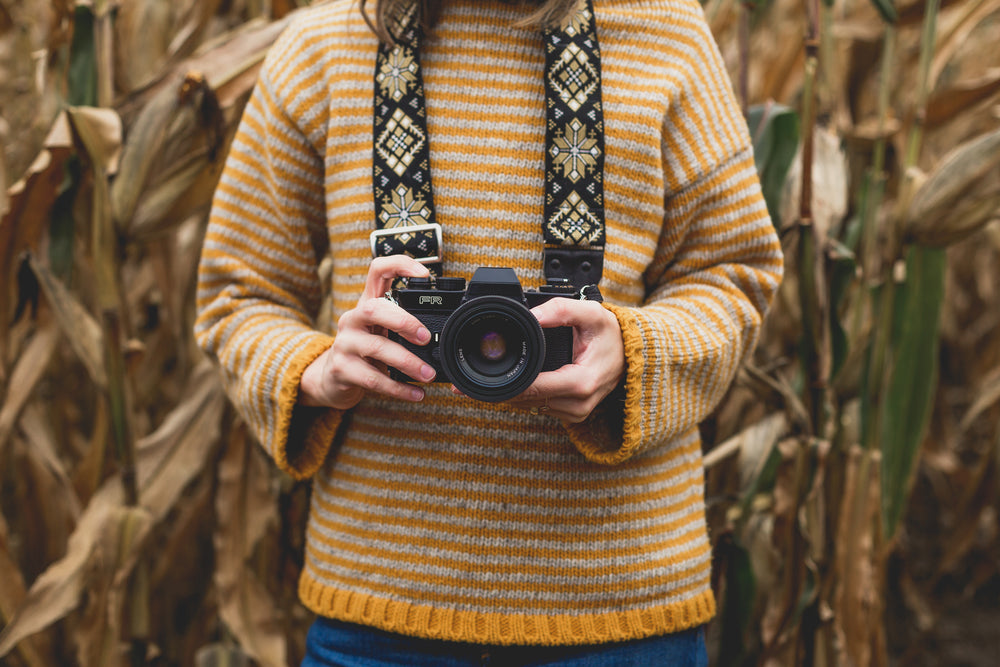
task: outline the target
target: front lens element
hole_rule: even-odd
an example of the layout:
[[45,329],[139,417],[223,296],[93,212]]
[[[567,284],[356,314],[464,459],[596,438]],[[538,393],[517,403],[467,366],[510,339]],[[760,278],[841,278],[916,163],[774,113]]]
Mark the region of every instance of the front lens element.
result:
[[480,351],[482,358],[493,363],[503,358],[507,349],[506,340],[498,333],[494,331],[484,333],[480,341]]
[[504,377],[517,368],[524,360],[526,346],[523,333],[515,322],[511,321],[505,314],[496,312],[485,312],[465,321],[457,338],[457,356],[460,364],[469,375],[482,382],[493,383],[503,381]]

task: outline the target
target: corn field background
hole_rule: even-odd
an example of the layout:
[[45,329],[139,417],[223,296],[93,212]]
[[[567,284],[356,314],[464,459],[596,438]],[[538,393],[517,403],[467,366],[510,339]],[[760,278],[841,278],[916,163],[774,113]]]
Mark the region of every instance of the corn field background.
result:
[[[710,655],[716,665],[994,665],[1000,663],[1000,98],[1000,0],[706,0],[704,8],[747,112],[766,198],[787,253],[787,276],[755,354],[716,413],[705,423],[707,498],[720,612],[709,631]],[[304,2],[291,0],[0,0],[0,627],[0,665],[14,667],[136,665],[297,665],[310,617],[294,597],[310,488],[277,474],[232,412],[212,368],[193,344],[194,276],[211,193],[264,52]]]

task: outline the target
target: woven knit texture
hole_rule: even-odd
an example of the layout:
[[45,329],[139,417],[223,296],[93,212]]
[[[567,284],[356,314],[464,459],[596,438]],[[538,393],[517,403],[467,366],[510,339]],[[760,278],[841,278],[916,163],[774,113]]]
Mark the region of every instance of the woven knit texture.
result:
[[[606,149],[605,183],[607,238],[602,292],[622,327],[627,366],[625,400],[606,400],[584,424],[568,426],[546,416],[453,396],[446,384],[432,384],[420,405],[368,397],[349,412],[295,407],[299,381],[305,367],[331,345],[337,332],[316,331],[313,324],[322,299],[318,259],[332,257],[333,321],[356,304],[365,283],[374,218],[372,190],[372,100],[376,41],[351,0],[306,9],[270,51],[234,142],[214,203],[200,267],[196,332],[199,344],[218,360],[230,398],[278,466],[297,478],[313,478],[313,495],[300,597],[316,613],[410,635],[490,644],[582,644],[646,637],[703,624],[714,615],[698,423],[717,404],[752,346],[783,269],[780,249],[760,192],[747,130],[700,7],[695,0],[595,0],[602,59]],[[452,0],[425,44],[422,56],[437,218],[444,228],[444,274],[469,278],[478,266],[512,266],[526,287],[541,284],[545,130],[542,44],[538,31],[513,26],[528,9],[491,0]]]

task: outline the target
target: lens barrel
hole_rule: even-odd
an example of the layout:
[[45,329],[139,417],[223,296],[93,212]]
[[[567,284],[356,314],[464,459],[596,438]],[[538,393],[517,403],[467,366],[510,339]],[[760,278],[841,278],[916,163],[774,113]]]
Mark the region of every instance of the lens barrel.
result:
[[526,306],[508,297],[492,295],[475,297],[461,304],[450,316],[442,328],[440,347],[441,365],[452,382],[463,394],[475,399],[490,402],[501,402],[519,395],[533,382],[541,370],[545,359],[545,340],[541,326]]

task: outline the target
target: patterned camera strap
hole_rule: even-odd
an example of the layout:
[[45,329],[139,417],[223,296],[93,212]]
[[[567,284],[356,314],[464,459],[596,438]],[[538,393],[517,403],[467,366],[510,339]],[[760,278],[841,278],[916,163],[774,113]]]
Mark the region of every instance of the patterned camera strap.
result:
[[[603,186],[604,132],[601,98],[600,54],[591,0],[582,0],[575,16],[562,28],[544,31],[546,118],[546,174],[543,229],[545,245],[544,270],[546,278],[567,278],[575,286],[596,285],[601,278],[605,237]],[[372,251],[375,256],[407,254],[424,262],[435,275],[441,276],[441,232],[435,218],[424,91],[419,56],[422,33],[415,4],[402,20],[397,44],[380,46],[375,69],[373,179],[377,229],[372,236]]]

